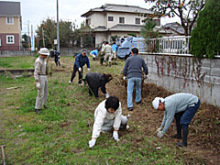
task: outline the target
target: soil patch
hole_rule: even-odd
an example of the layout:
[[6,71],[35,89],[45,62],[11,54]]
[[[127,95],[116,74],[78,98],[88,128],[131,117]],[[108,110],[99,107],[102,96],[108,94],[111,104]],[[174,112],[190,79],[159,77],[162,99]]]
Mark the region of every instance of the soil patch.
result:
[[[220,164],[220,108],[205,103],[201,103],[200,107],[189,126],[188,147],[184,149],[187,150],[187,155],[190,156],[194,155],[200,157],[208,163],[206,164]],[[166,97],[172,94],[166,90],[153,84],[143,84],[142,91],[142,103],[137,105],[133,99],[134,106],[134,110],[131,112],[127,110],[126,103],[126,89],[123,81],[121,76],[115,76],[113,80],[108,84],[107,88],[110,94],[119,97],[122,103],[123,107],[123,114],[131,114],[130,120],[135,123],[136,127],[142,132],[144,136],[153,136],[156,130],[160,125],[162,121],[163,117],[163,112],[157,111],[153,109],[152,105],[152,101],[156,96],[162,97]],[[174,143],[178,141],[171,138],[172,135],[176,134],[175,119],[165,137],[160,140],[167,145],[174,145]],[[137,137],[136,142],[138,143],[139,139]]]

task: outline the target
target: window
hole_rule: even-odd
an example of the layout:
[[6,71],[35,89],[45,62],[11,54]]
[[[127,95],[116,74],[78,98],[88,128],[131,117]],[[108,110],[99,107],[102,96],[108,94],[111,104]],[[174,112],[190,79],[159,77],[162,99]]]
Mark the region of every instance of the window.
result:
[[125,23],[125,21],[124,17],[119,17],[119,23]]
[[6,24],[14,24],[14,20],[13,17],[6,17]]
[[140,24],[140,18],[136,18],[135,20],[135,24]]
[[91,18],[87,19],[86,18],[86,23],[87,25],[91,25]]
[[9,44],[14,44],[14,35],[6,35],[6,43]]
[[108,21],[113,21],[113,16],[108,16]]

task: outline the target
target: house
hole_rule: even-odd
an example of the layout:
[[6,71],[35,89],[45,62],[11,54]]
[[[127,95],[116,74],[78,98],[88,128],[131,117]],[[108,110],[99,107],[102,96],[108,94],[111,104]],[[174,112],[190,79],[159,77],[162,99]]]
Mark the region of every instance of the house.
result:
[[[94,34],[95,39],[95,43],[96,45],[100,44],[104,41],[111,41],[111,37],[116,36],[120,38],[125,38],[129,36],[129,34],[135,34],[136,36],[140,36],[140,32],[143,26],[144,22],[143,22],[146,18],[148,16],[153,16],[153,12],[145,8],[143,8],[136,6],[125,5],[113,4],[105,4],[103,6],[89,10],[89,11],[81,15],[81,16],[86,18],[86,24],[90,27],[90,31]],[[160,26],[160,19],[158,18],[154,18],[158,26]]]
[[12,2],[0,1],[0,51],[5,50],[19,50],[21,45],[20,46],[22,23],[21,17],[20,2]]

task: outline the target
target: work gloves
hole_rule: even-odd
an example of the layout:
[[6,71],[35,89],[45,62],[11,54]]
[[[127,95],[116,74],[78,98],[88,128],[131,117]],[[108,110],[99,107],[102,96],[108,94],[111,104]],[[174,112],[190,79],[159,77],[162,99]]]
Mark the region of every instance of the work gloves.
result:
[[90,68],[87,68],[88,71],[90,71]]
[[165,133],[162,131],[158,131],[157,134],[158,137],[161,138],[163,137]]
[[113,137],[116,142],[117,142],[121,141],[119,140],[118,131],[113,131]]
[[107,100],[108,97],[109,99],[109,95],[110,96],[108,92],[107,91],[105,95]]
[[41,87],[39,82],[37,82],[36,85],[37,89],[40,89]]
[[91,148],[95,146],[96,140],[97,139],[93,139],[89,141],[89,147]]
[[126,76],[123,76],[123,80],[126,80]]
[[159,127],[156,132],[158,133],[158,132],[162,130],[162,127]]
[[81,72],[82,70],[81,66],[80,68],[79,66],[78,71]]

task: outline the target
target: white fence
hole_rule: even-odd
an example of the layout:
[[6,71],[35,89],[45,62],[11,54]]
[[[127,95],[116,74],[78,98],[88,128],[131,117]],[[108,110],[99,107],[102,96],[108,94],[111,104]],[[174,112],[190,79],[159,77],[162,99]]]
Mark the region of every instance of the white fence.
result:
[[171,37],[156,38],[150,39],[146,42],[145,40],[138,40],[138,47],[141,53],[142,52],[158,53],[169,54],[189,54],[189,42],[190,36],[169,36]]

